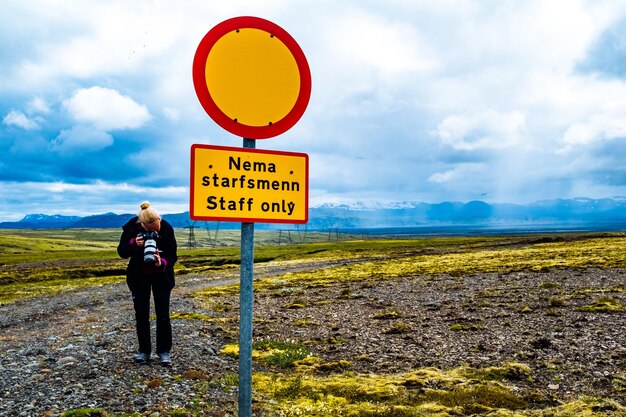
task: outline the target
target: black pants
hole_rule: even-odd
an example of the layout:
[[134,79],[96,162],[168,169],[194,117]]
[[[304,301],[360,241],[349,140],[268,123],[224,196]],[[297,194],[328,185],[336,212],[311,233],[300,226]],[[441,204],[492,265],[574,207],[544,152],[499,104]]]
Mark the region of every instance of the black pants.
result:
[[150,317],[150,295],[153,294],[156,316],[156,353],[170,352],[172,344],[172,332],[169,313],[170,295],[171,290],[164,275],[160,273],[145,275],[141,273],[138,277],[133,293],[132,292],[136,322],[136,327],[139,345],[139,352],[151,354]]

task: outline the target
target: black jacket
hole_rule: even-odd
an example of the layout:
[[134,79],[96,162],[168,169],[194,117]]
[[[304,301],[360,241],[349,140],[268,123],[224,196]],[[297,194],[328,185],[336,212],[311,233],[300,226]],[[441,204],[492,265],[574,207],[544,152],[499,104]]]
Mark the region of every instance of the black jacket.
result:
[[[126,283],[132,292],[139,272],[139,268],[143,265],[143,248],[137,246],[134,241],[138,234],[145,231],[138,221],[138,217],[134,217],[123,226],[123,231],[117,249],[119,256],[125,259],[130,259],[126,272],[127,278]],[[177,244],[172,226],[166,220],[161,220],[159,236],[156,240],[157,244],[157,249],[161,251],[161,258],[166,260],[166,266],[162,271],[164,279],[168,281],[171,290],[175,285],[174,270],[174,265],[177,260]]]

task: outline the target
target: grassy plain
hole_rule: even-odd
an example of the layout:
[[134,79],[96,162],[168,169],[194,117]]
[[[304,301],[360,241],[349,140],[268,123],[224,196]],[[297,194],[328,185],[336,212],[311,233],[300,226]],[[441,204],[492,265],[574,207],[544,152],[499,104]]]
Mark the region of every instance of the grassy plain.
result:
[[[319,416],[334,415],[407,417],[412,416],[452,416],[475,415],[522,417],[625,416],[626,408],[615,400],[583,397],[575,401],[536,405],[534,396],[522,395],[510,384],[515,381],[533,381],[533,371],[526,364],[513,362],[482,368],[465,367],[448,369],[423,368],[401,373],[365,373],[352,371],[348,360],[326,361],[312,353],[306,341],[256,340],[254,355],[263,367],[254,376],[255,405],[269,416]],[[330,241],[327,234],[310,235],[308,243],[276,244],[282,237],[277,232],[256,232],[255,262],[284,261],[290,263],[317,260],[326,265],[313,271],[292,272],[255,280],[255,291],[262,295],[301,294],[312,288],[322,289],[356,283],[373,286],[378,282],[392,282],[399,278],[445,274],[452,277],[483,273],[545,272],[556,269],[573,270],[626,268],[626,235],[617,233],[539,236],[459,237]],[[119,230],[0,230],[0,304],[76,288],[123,282],[126,261],[118,258],[116,251]],[[178,230],[179,260],[177,271],[179,276],[231,268],[239,263],[238,232],[222,232],[223,244],[208,248],[186,248],[187,230]],[[613,294],[622,294],[626,289],[625,283],[603,290],[603,296],[577,310],[590,313],[624,314],[626,307]],[[219,305],[226,297],[234,298],[238,292],[237,284],[205,288],[194,295],[209,307]],[[568,295],[557,292],[546,302],[556,311],[569,303]],[[402,319],[402,311],[387,309],[376,320]],[[314,326],[325,321],[326,317],[310,317],[299,321],[301,327]],[[209,320],[206,314],[191,312],[173,318],[193,320]],[[236,344],[226,344],[220,354],[235,357],[238,353]],[[284,310],[305,309],[304,302],[286,304]],[[451,324],[451,334],[461,334],[468,330]],[[617,376],[614,383],[620,393],[626,383]],[[559,284],[545,281],[541,289],[559,288]],[[389,330],[401,333],[411,331],[406,325]],[[184,410],[185,415],[202,415],[203,410]],[[340,296],[349,299],[353,294],[348,290]],[[223,324],[226,335],[234,331]]]
[[[7,303],[30,297],[48,295],[77,288],[118,283],[124,280],[127,261],[119,258],[116,251],[120,233],[119,229],[39,229],[35,230],[0,230],[0,304]],[[457,238],[402,240],[326,240],[338,236],[321,233],[307,233],[306,243],[276,244],[284,241],[285,232],[268,232],[262,231],[255,234],[255,263],[277,260],[299,260],[306,259],[335,260],[352,257],[386,256],[390,253],[446,251],[464,250],[469,248],[505,244],[510,238],[481,238],[477,239]],[[178,275],[198,273],[239,264],[239,231],[221,231],[216,247],[187,247],[188,231],[179,228],[176,232],[179,245],[179,261],[176,267]],[[293,241],[304,240],[294,232]],[[198,239],[203,245],[208,245],[206,240]]]
[[[47,295],[83,287],[103,285],[121,282],[125,279],[125,268],[128,262],[118,257],[116,250],[121,230],[115,229],[58,229],[14,230],[0,229],[0,305],[26,298]],[[216,247],[209,247],[208,239],[198,237],[197,242],[205,247],[188,248],[188,230],[178,229],[176,233],[179,244],[179,262],[176,268],[179,274],[200,273],[206,270],[239,264],[239,231],[221,231]],[[306,258],[316,253],[317,249],[312,249],[306,244],[272,246],[277,241],[285,242],[288,235],[277,232],[257,232],[255,239],[256,249],[255,262],[264,262],[277,259]],[[306,240],[310,242],[326,238],[326,234],[308,233]],[[301,240],[302,236],[294,234],[293,240]]]
[[[626,267],[626,238],[618,234],[610,237],[586,236],[571,236],[566,240],[547,242],[543,238],[535,239],[514,237],[494,238],[445,238],[402,241],[352,243],[350,248],[324,249],[323,254],[330,259],[348,255],[368,257],[385,254],[381,259],[311,271],[290,273],[275,277],[261,279],[255,282],[255,291],[269,291],[289,287],[316,287],[330,285],[343,281],[358,281],[376,279],[392,279],[397,277],[427,274],[444,274],[458,275],[490,272],[505,273],[520,271],[546,271],[552,268],[611,268]],[[238,293],[238,284],[209,288],[199,294],[200,297]]]

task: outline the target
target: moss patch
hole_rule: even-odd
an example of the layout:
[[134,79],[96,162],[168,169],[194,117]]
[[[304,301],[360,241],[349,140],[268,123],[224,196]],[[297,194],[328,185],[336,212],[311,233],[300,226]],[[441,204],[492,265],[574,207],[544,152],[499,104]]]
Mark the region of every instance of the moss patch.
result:
[[171,314],[170,317],[171,319],[192,320],[198,320],[215,323],[223,323],[228,322],[233,320],[232,318],[222,317],[217,317],[209,316],[204,314],[192,312],[177,312]]
[[409,333],[413,330],[412,329],[410,325],[404,322],[397,322],[390,325],[392,326],[383,333],[388,334],[404,334]]
[[592,304],[582,307],[575,309],[578,311],[586,312],[609,313],[613,313],[622,312],[626,311],[626,308],[622,305],[620,301],[616,299],[608,297],[601,297],[593,302]]
[[[255,388],[266,401],[266,408],[284,416],[311,415],[398,416],[442,415],[468,415],[472,413],[497,410],[518,410],[526,407],[526,401],[512,392],[509,388],[497,382],[484,382],[476,383],[469,379],[463,377],[460,370],[445,372],[429,368],[407,374],[391,375],[365,375],[350,373],[322,377],[300,374],[286,374],[279,377],[267,374],[258,374],[253,377]],[[434,412],[441,414],[428,414]]]
[[512,362],[504,365],[479,369],[469,369],[464,373],[467,377],[485,380],[493,380],[500,381],[504,380],[517,381],[525,380],[531,376],[531,370],[529,366],[521,363]]
[[[312,355],[308,348],[304,344],[276,341],[268,340],[270,341],[258,341],[253,343],[252,350],[252,358],[267,364],[283,368],[293,367],[295,362],[302,360]],[[238,344],[230,344],[224,346],[221,352],[223,355],[230,356],[235,358],[239,358],[239,348]]]
[[85,408],[70,410],[63,413],[61,417],[109,417],[110,415],[106,411],[101,409]]
[[386,320],[395,319],[403,317],[403,315],[401,311],[400,311],[396,308],[389,308],[381,312],[374,314],[373,319],[382,320]]
[[480,330],[480,326],[472,324],[457,323],[452,325],[447,328],[451,331],[475,331]]
[[270,415],[289,417],[294,416],[344,416],[399,417],[432,416],[445,417],[473,415],[481,415],[495,417],[588,417],[603,416],[616,417],[625,415],[626,408],[613,401],[593,398],[583,398],[570,403],[543,409],[528,409],[527,400],[499,380],[517,380],[529,376],[530,370],[526,365],[513,363],[499,367],[493,367],[480,370],[461,368],[443,371],[433,368],[426,368],[406,374],[370,375],[350,373],[322,376],[299,372],[283,374],[257,373],[253,375],[253,389],[264,412]]
[[[603,268],[613,268],[626,267],[626,238],[617,237],[612,239],[592,238],[560,242],[532,244],[516,248],[498,249],[489,248],[491,241],[465,238],[465,245],[452,246],[447,248],[448,252],[435,255],[429,254],[408,255],[404,257],[394,257],[380,261],[369,261],[310,271],[288,273],[281,276],[255,280],[255,291],[276,291],[295,286],[306,288],[317,287],[325,287],[338,283],[360,281],[390,279],[407,276],[442,274],[460,275],[487,272],[492,272],[504,274],[519,271],[541,271],[557,268],[583,269],[592,267]],[[239,290],[239,284],[209,288],[195,294],[202,299],[223,295],[237,295]],[[544,282],[540,288],[558,288],[558,283]]]

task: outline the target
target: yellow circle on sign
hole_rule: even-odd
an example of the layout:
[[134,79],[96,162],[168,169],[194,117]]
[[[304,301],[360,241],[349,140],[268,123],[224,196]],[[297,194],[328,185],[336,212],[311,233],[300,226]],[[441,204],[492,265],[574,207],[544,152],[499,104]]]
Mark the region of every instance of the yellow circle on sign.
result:
[[211,49],[206,61],[205,74],[208,90],[218,108],[231,119],[248,126],[266,126],[281,120],[292,110],[300,92],[300,75],[297,63],[291,52],[284,43],[268,32],[253,28],[242,28],[230,32],[220,38]]

